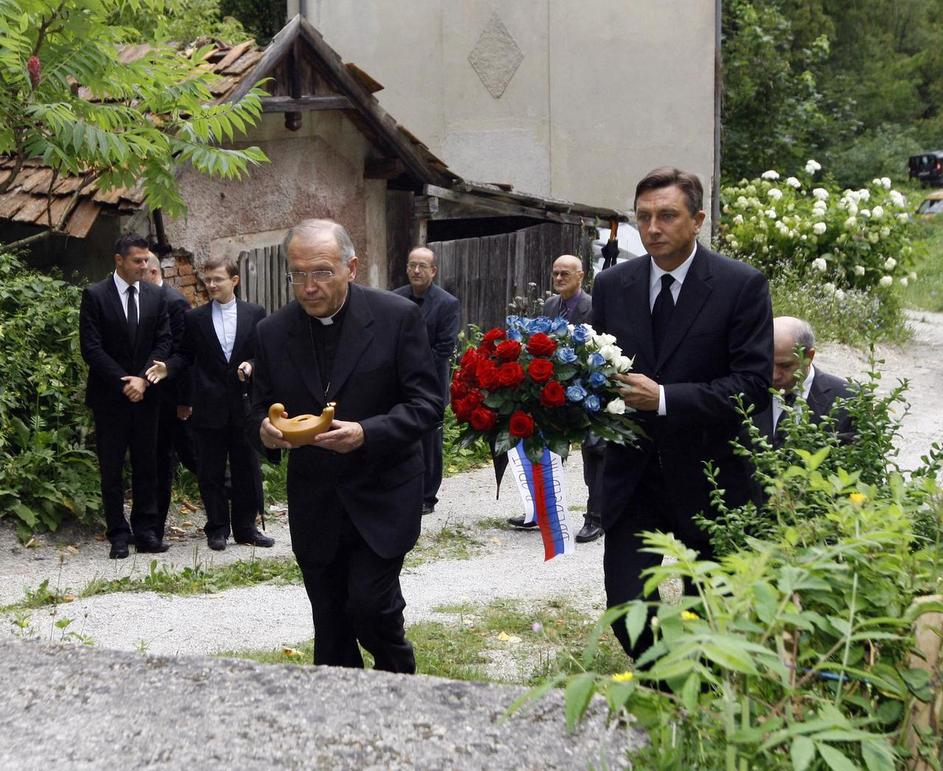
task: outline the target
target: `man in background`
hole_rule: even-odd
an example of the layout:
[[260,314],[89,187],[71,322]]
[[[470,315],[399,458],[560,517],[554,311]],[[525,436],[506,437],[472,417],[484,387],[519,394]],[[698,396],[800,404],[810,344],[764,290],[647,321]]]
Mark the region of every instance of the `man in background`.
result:
[[[816,353],[814,331],[807,321],[795,317],[782,316],[774,318],[772,387],[776,390],[768,408],[754,414],[753,421],[776,448],[783,446],[785,437],[781,422],[787,408],[792,409],[798,396],[806,402],[813,423],[820,423],[824,417],[830,414],[836,399],[849,397],[853,394],[845,380],[815,367],[812,363]],[[835,421],[834,430],[843,443],[853,442],[855,428],[846,412],[839,410],[833,417]]]
[[[584,274],[581,260],[573,255],[562,255],[554,261],[552,268],[552,282],[556,293],[544,303],[543,314],[551,318],[563,317],[573,324],[591,323],[592,309],[592,297],[582,289]],[[574,539],[580,543],[591,542],[602,536],[601,517],[601,500],[600,496],[605,442],[598,437],[591,435],[582,443],[583,478],[588,490],[587,506],[583,525]],[[508,523],[518,527],[536,527],[536,522],[524,524],[524,515],[508,518]]]
[[[81,353],[89,368],[86,403],[93,411],[107,537],[111,545],[109,556],[113,559],[123,559],[129,556],[129,543],[133,541],[139,553],[162,553],[169,547],[162,541],[164,523],[158,513],[156,494],[156,451],[159,399],[144,374],[156,360],[165,360],[171,352],[172,340],[165,297],[157,288],[143,280],[147,270],[149,251],[147,239],[128,233],[117,240],[114,253],[115,270],[113,274],[83,290],[80,313],[80,341]],[[123,466],[126,454],[130,450],[132,472],[132,505],[129,523],[124,514]]]
[[[427,247],[416,247],[409,253],[407,267],[408,285],[397,288],[394,292],[411,300],[418,305],[423,316],[444,403],[448,403],[451,360],[455,350],[460,323],[461,308],[459,300],[434,283],[437,272],[436,255]],[[443,430],[440,424],[424,436],[422,442],[425,466],[422,514],[428,514],[434,511],[442,478]]]
[[[171,379],[155,385],[159,398],[159,404],[156,455],[156,494],[158,515],[162,524],[159,535],[163,539],[163,526],[166,522],[170,504],[177,460],[192,473],[197,475],[197,469],[193,446],[186,422],[192,412],[189,402],[188,372],[185,367]],[[145,280],[159,288],[166,302],[172,339],[172,355],[180,353],[184,333],[184,314],[192,308],[186,298],[175,288],[163,280],[159,258],[152,251],[149,255]]]

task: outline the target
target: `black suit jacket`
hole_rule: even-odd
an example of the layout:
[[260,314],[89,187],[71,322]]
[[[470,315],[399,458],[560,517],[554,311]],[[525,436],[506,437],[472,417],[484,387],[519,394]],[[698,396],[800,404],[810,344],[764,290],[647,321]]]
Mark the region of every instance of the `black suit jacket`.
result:
[[[813,423],[820,423],[822,418],[830,413],[836,399],[849,397],[854,394],[845,380],[815,367],[815,372],[807,401]],[[855,434],[853,422],[845,410],[839,410],[832,416],[835,420],[835,432],[843,443],[852,442]],[[778,446],[772,422],[772,403],[767,408],[754,414],[753,420],[755,424],[766,437],[773,440],[774,446]]]
[[[575,313],[567,320],[574,324],[591,323],[592,313],[592,298],[590,294],[582,290],[578,299]],[[562,306],[562,299],[560,295],[553,295],[545,302],[543,310],[544,314],[549,317],[554,318],[560,315]]]
[[[444,399],[449,391],[451,359],[455,350],[460,325],[461,307],[459,300],[439,286],[432,284],[427,291],[420,306],[435,364]],[[407,298],[411,297],[412,288],[408,284],[394,290],[394,293]]]
[[704,461],[714,461],[728,503],[736,505],[750,498],[750,465],[733,454],[730,441],[740,434],[740,420],[731,396],[742,393],[745,401],[766,408],[772,368],[772,319],[770,295],[765,277],[756,269],[698,246],[680,292],[659,357],[654,357],[650,305],[651,258],[647,255],[606,269],[595,278],[593,294],[593,323],[596,331],[614,334],[624,354],[634,358],[633,371],[649,376],[665,388],[666,416],[641,411],[633,415],[648,434],[635,448],[608,443],[603,482],[603,526],[607,529],[633,508],[646,503],[635,499],[642,474],[651,461],[659,464],[666,482],[663,503],[681,517],[709,511],[709,486],[704,476]]
[[[172,354],[178,354],[182,347],[185,328],[184,316],[191,308],[189,301],[174,287],[165,282],[159,288],[165,299],[168,312],[169,323],[172,339]],[[175,406],[188,404],[189,395],[188,374],[188,369],[185,367],[178,370],[172,378],[168,377],[157,385],[157,391],[163,403]]]
[[245,425],[244,384],[238,379],[237,368],[244,361],[253,361],[255,354],[255,327],[267,314],[262,306],[236,299],[237,319],[236,333],[230,360],[227,362],[215,330],[212,317],[212,301],[187,312],[184,318],[185,328],[180,356],[174,356],[170,371],[177,372],[183,366],[189,367],[189,403],[192,407],[191,425],[195,428],[219,429],[231,425]]
[[392,293],[349,284],[349,297],[328,390],[325,394],[326,377],[317,368],[308,315],[295,300],[258,324],[250,439],[261,448],[258,430],[272,403],[281,402],[290,416],[321,412],[328,402],[336,402],[335,418],[362,424],[365,443],[352,453],[339,454],[309,445],[288,452],[288,501],[290,516],[315,519],[317,558],[330,559],[338,541],[343,514],[329,503],[336,497],[367,544],[384,559],[404,555],[416,543],[420,530],[424,466],[420,438],[442,419],[443,402],[422,317],[416,304]]
[[[106,278],[89,286],[83,291],[80,310],[80,346],[82,355],[89,367],[86,395],[86,404],[94,409],[101,409],[130,403],[123,393],[124,383],[121,378],[130,375],[143,377],[146,370],[156,360],[166,361],[172,350],[172,340],[165,297],[158,288],[144,281],[139,282],[138,306],[139,314],[137,335],[133,345],[129,337],[127,318],[112,274]],[[144,400],[157,399],[155,388],[146,388]]]

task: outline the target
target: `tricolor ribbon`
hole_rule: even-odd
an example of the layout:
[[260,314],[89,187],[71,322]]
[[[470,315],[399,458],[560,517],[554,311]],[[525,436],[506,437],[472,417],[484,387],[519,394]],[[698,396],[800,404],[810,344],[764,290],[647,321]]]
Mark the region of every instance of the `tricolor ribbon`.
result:
[[524,523],[537,522],[544,543],[545,561],[562,554],[571,554],[575,552],[574,530],[570,525],[565,497],[562,458],[545,447],[539,464],[528,460],[522,442],[508,452],[508,459],[513,471],[525,509]]

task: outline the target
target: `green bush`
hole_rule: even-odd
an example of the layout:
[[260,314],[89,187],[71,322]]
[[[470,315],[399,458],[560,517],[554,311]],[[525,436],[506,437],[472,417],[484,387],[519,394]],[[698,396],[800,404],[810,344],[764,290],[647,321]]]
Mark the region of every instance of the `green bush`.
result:
[[80,290],[66,282],[28,270],[16,257],[0,254],[0,372],[4,373],[0,394],[0,516],[15,519],[19,537],[26,539],[33,531],[56,530],[64,518],[71,515],[84,522],[94,521],[99,514],[100,498],[97,461],[87,442],[91,426],[90,414],[84,406],[85,365],[79,351],[78,329]]
[[810,160],[799,176],[782,179],[776,170],[768,170],[758,179],[744,180],[722,189],[723,216],[718,237],[720,248],[727,253],[741,256],[773,278],[789,267],[804,283],[818,285],[841,300],[848,289],[880,294],[889,294],[895,286],[906,286],[913,277],[908,273],[913,251],[909,241],[912,228],[907,201],[903,194],[892,188],[890,178],[874,179],[871,184],[858,190],[840,188],[816,178],[820,165]]

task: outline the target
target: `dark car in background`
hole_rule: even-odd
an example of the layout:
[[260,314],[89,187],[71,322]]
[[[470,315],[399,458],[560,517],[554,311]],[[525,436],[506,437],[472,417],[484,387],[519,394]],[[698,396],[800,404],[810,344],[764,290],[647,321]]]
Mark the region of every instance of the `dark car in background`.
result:
[[924,186],[938,186],[943,185],[943,150],[922,153],[910,157],[908,162],[909,170],[909,178],[918,180]]

